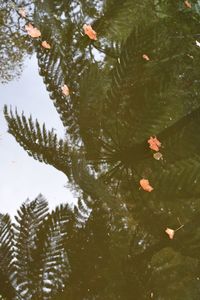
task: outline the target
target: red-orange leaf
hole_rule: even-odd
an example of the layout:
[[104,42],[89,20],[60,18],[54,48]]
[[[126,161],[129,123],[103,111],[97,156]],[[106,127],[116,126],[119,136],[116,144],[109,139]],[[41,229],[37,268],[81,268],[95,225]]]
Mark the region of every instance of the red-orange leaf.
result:
[[89,38],[93,40],[97,40],[97,35],[95,31],[93,29],[91,25],[84,24],[83,27],[84,32]]
[[148,191],[146,192],[150,192],[153,191],[153,187],[150,185],[149,180],[143,178],[143,179],[140,180],[140,184],[143,190]]
[[41,36],[41,34],[40,30],[35,27],[32,27],[34,26],[30,23],[27,25],[25,25],[25,28],[28,34],[29,35],[33,38],[37,38]]
[[44,41],[41,43],[42,47],[43,47],[47,49],[50,49],[51,48],[50,44],[45,41]]
[[158,152],[160,147],[161,147],[161,142],[155,137],[150,137],[148,141],[149,147],[151,149],[157,152]]

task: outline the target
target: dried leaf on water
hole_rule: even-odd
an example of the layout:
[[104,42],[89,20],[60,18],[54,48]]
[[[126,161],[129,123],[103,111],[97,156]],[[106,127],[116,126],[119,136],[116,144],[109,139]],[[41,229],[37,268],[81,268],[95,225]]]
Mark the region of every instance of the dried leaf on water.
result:
[[161,142],[155,137],[150,137],[148,141],[149,147],[151,149],[157,152],[161,149],[159,149],[161,146]]
[[200,41],[199,43],[196,39],[196,44],[199,48],[200,46]]
[[163,153],[157,152],[153,154],[154,159],[159,160],[163,160],[163,155],[161,154]]
[[186,0],[187,1],[184,1],[185,6],[188,8],[192,8],[192,6],[190,2]]
[[168,227],[165,231],[167,235],[168,235],[170,239],[173,239],[174,238],[175,230],[169,228]]
[[97,35],[95,31],[93,29],[91,25],[84,24],[83,27],[84,32],[89,38],[93,40],[97,40]]
[[140,180],[140,185],[142,188],[144,190],[148,192],[149,192],[153,191],[153,187],[150,185],[149,180],[143,178],[143,179]]
[[67,85],[65,83],[61,88],[63,95],[68,96],[69,94],[69,89]]
[[46,41],[42,41],[42,44],[41,42],[42,47],[44,47],[46,49],[50,49],[51,48],[50,44]]
[[28,34],[29,35],[33,38],[37,38],[41,36],[41,34],[40,30],[35,27],[30,23],[27,25],[25,25],[25,28]]
[[150,59],[148,55],[144,54],[143,53],[142,57],[144,60],[149,61]]

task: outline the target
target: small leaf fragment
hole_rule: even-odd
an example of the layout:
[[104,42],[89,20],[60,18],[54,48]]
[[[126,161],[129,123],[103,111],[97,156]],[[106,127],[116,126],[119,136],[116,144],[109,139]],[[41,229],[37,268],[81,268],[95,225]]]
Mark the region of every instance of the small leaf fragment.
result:
[[69,89],[67,85],[65,83],[61,88],[63,95],[68,96],[69,94]]
[[46,41],[42,41],[42,44],[41,42],[42,47],[44,47],[46,49],[50,49],[51,48],[50,44]]
[[143,179],[140,180],[140,185],[142,188],[144,190],[148,192],[149,192],[153,191],[153,187],[150,185],[149,180],[143,178]]
[[200,41],[199,43],[196,39],[196,44],[199,48],[200,46]]
[[163,160],[163,155],[161,154],[163,153],[157,152],[153,154],[154,159],[159,160]]
[[190,2],[186,0],[187,1],[184,1],[185,6],[188,8],[192,8],[192,6]]
[[40,30],[35,27],[30,23],[27,25],[25,25],[25,28],[28,34],[29,35],[33,38],[37,38],[41,36],[41,34]]
[[85,35],[87,35],[90,39],[95,40],[97,40],[97,35],[95,31],[93,29],[91,25],[84,24],[83,27],[83,28]]
[[166,228],[165,233],[170,237],[168,238],[173,239],[174,238],[175,230],[168,228]]
[[144,60],[149,61],[150,61],[150,59],[148,55],[144,54],[143,53],[142,57]]

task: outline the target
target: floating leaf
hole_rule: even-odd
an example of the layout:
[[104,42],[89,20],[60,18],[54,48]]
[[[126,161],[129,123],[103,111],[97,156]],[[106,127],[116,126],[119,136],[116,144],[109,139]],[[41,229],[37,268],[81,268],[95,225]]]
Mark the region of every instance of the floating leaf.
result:
[[155,137],[150,137],[148,141],[149,144],[149,148],[157,152],[158,152],[160,147],[161,147],[161,142]]
[[163,157],[162,153],[158,152],[157,152],[153,154],[153,157],[157,160],[162,160],[163,158]]
[[151,60],[150,59],[146,54],[143,54],[142,57],[144,59],[147,61]]
[[47,49],[50,49],[51,47],[49,43],[45,41],[42,41],[41,45],[43,45],[41,46]]
[[19,8],[18,12],[21,16],[21,17],[25,18],[26,16],[26,12],[25,8],[21,7],[23,8]]
[[141,184],[142,189],[148,192],[149,192],[153,191],[153,187],[149,184],[149,180],[145,179],[141,179],[140,182],[140,186]]
[[30,23],[27,25],[25,25],[25,28],[28,34],[29,35],[33,38],[37,38],[41,36],[41,34],[40,30],[39,30]]
[[91,25],[84,24],[83,27],[84,32],[89,38],[93,40],[97,40],[97,36],[95,35],[97,35],[95,31],[93,30]]
[[200,46],[200,41],[199,43],[196,39],[196,44],[199,48]]
[[69,89],[67,85],[65,83],[61,88],[63,95],[68,96],[69,94]]
[[190,2],[186,0],[184,3],[187,8],[191,8],[192,6]]
[[168,235],[170,239],[173,239],[174,238],[175,230],[169,228],[168,227],[165,231],[167,235]]

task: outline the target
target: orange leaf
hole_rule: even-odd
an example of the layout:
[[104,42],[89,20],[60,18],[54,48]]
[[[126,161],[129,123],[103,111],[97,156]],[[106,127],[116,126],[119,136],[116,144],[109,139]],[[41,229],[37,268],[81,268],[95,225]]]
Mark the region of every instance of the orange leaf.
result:
[[146,59],[144,60],[149,61],[151,59],[145,54],[142,55],[143,59]]
[[192,6],[190,2],[186,0],[184,3],[187,8],[191,8]]
[[19,8],[18,12],[21,16],[21,17],[25,18],[26,16],[26,12],[25,8],[21,7],[23,8]]
[[84,32],[89,38],[93,40],[97,40],[97,35],[95,31],[93,30],[91,25],[84,24],[83,27]]
[[173,239],[174,238],[175,230],[169,228],[168,227],[165,231],[167,235],[168,235],[170,239]]
[[157,152],[158,152],[160,147],[161,147],[161,142],[155,137],[150,137],[149,141],[148,139],[149,147],[149,148]]
[[36,38],[41,36],[41,34],[40,30],[39,30],[30,23],[27,25],[25,25],[25,28],[28,34],[29,35],[33,38]]
[[42,47],[43,47],[47,49],[50,49],[51,48],[50,44],[45,41],[44,41],[41,43]]
[[149,192],[153,191],[153,187],[149,184],[149,180],[145,179],[141,179],[140,182],[140,186],[141,184],[142,189],[148,192]]
[[65,83],[61,88],[63,95],[68,96],[69,94],[69,89],[67,85]]

